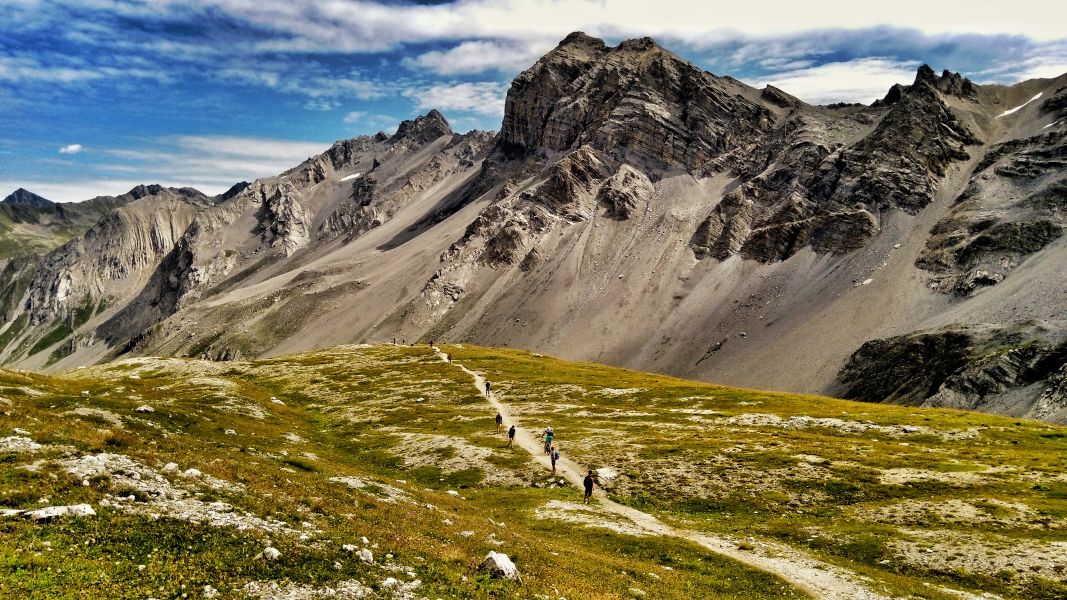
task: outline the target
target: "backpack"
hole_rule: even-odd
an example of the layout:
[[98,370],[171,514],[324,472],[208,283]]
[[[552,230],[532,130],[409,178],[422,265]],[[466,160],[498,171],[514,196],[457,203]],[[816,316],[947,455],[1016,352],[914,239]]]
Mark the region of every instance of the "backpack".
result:
[[551,457],[553,461],[557,461],[560,457],[560,455],[558,451],[553,451],[552,456],[553,457]]

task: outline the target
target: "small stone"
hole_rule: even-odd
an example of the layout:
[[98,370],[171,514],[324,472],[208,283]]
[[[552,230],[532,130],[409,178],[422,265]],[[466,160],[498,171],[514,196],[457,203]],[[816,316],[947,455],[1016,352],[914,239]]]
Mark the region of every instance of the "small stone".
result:
[[202,473],[198,470],[194,468],[189,468],[180,475],[185,478],[198,478],[202,476]]
[[281,557],[281,553],[275,548],[271,546],[267,546],[257,557],[268,561],[273,561],[278,559]]
[[446,493],[449,495],[455,496],[459,496],[460,495],[458,491],[452,490],[448,490]]
[[362,544],[366,546],[370,543],[367,537],[364,536],[360,538],[361,545]]
[[141,413],[154,413],[155,409],[148,405],[141,405],[134,409],[134,412]]
[[236,431],[231,429],[227,429],[224,431],[224,435],[237,435]]
[[364,548],[359,551],[359,556],[362,561],[368,564],[372,564],[374,561],[373,553],[368,548]]
[[385,588],[396,587],[399,583],[394,577],[389,577],[382,582],[381,587]]
[[177,464],[172,462],[167,462],[162,468],[162,472],[176,472],[179,468]]
[[357,548],[355,545],[351,544],[346,544],[342,545],[342,550],[348,552],[356,552]]

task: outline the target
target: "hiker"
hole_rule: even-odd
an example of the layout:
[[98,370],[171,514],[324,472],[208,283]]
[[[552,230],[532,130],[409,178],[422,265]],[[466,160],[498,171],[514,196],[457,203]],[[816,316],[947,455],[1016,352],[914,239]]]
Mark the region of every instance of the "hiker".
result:
[[491,392],[491,384],[487,379],[485,382],[485,389],[487,399],[490,396]]
[[583,483],[585,492],[584,497],[583,503],[588,504],[590,501],[591,496],[593,492],[594,483],[593,476],[593,472],[590,468],[587,475],[584,479]]
[[502,427],[503,422],[503,418],[501,414],[498,412],[495,419],[497,431],[499,433]]
[[550,453],[550,451],[554,437],[554,433],[553,429],[549,425],[545,430],[542,436],[544,440],[544,444],[545,454]]
[[513,447],[513,443],[515,438],[516,433],[516,429],[514,425],[511,425],[508,431],[508,436],[509,440],[507,446],[509,448]]
[[446,356],[448,364],[452,364],[452,355],[449,351]]
[[550,450],[551,450],[550,455],[551,460],[552,472],[553,476],[557,475],[556,474],[556,465],[557,461],[560,457],[560,454],[553,445]]

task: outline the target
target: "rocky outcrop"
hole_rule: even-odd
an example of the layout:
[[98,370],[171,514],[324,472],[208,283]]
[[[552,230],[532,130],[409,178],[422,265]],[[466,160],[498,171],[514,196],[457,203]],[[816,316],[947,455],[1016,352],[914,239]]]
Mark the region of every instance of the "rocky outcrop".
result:
[[277,184],[264,184],[256,182],[249,191],[263,203],[264,211],[260,221],[263,241],[270,247],[281,247],[287,257],[303,247],[310,241],[310,214],[300,202],[298,193],[293,185],[285,182]]
[[1063,394],[1062,375],[1067,364],[1067,341],[1062,324],[1024,322],[1006,326],[955,326],[935,331],[921,332],[867,342],[850,359],[838,376],[844,397],[859,400],[938,407],[994,411],[1013,409],[1014,414],[1044,419],[1067,420],[1067,402]]
[[427,144],[445,136],[455,135],[450,125],[441,113],[435,109],[431,109],[426,115],[420,116],[412,120],[403,121],[399,126],[396,133],[390,138],[391,142],[407,141],[419,144]]
[[1067,139],[1062,132],[1052,132],[995,145],[978,164],[964,191],[959,196],[950,214],[936,224],[916,265],[929,273],[929,287],[940,292],[968,296],[1002,281],[1023,262],[1061,237],[1067,224],[1067,185],[1060,175],[1067,160]]
[[653,184],[645,174],[624,163],[600,188],[596,197],[597,203],[605,207],[606,215],[614,219],[625,220],[631,218],[635,211],[642,209],[651,201],[655,191]]

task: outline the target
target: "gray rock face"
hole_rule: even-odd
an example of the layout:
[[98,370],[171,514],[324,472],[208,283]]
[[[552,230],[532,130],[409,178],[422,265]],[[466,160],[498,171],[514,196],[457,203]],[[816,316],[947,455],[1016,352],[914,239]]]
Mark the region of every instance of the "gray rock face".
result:
[[680,166],[695,172],[722,170],[718,160],[726,152],[751,143],[771,126],[773,113],[744,95],[740,82],[707,73],[659,47],[649,38],[630,40],[610,49],[602,41],[576,32],[514,80],[507,96],[501,135],[502,150],[511,155],[529,155],[542,148],[563,152],[587,145],[616,159],[660,167]]
[[1001,327],[953,327],[872,341],[865,344],[854,354],[839,375],[844,397],[869,401],[964,409],[995,410],[1009,404],[1026,406],[1023,416],[1060,421],[1067,416],[1067,399],[1064,395],[1063,376],[1067,367],[1067,344],[1062,323],[1035,323],[1025,322]]

